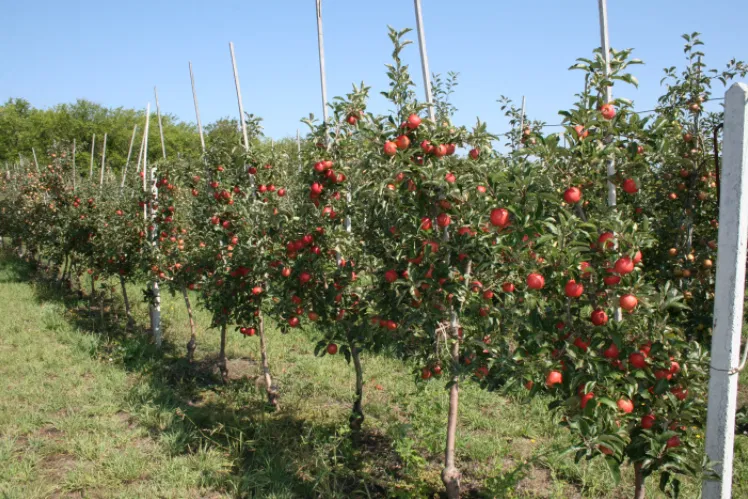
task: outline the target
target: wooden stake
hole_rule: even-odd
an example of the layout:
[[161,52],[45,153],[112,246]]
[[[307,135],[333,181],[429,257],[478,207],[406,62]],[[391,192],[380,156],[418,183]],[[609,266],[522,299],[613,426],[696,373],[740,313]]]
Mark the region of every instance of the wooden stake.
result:
[[244,142],[245,151],[249,151],[248,137],[244,111],[243,107],[241,91],[239,77],[236,62],[233,42],[230,42],[229,44],[234,76],[236,90],[241,123]]

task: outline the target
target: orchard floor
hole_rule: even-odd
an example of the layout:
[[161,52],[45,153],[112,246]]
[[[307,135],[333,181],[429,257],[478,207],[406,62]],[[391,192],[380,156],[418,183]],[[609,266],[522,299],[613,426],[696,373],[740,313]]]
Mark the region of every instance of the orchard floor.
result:
[[[184,360],[184,347],[189,335],[182,297],[164,296],[165,346],[158,352],[141,329],[126,334],[119,303],[89,314],[87,301],[62,290],[20,261],[7,257],[0,258],[0,459],[0,498],[74,497],[79,498],[199,498],[244,497],[281,498],[438,497],[448,397],[441,382],[415,384],[411,366],[380,356],[364,356],[366,421],[361,435],[353,443],[347,424],[354,386],[353,372],[341,356],[313,357],[314,342],[303,331],[285,335],[269,330],[269,356],[282,395],[280,412],[267,412],[259,380],[258,341],[232,332],[227,343],[232,381],[221,385],[214,367],[218,346],[218,332],[205,329],[207,314],[198,309],[199,339],[196,362],[191,365]],[[511,400],[466,383],[461,393],[458,457],[466,497],[631,498],[632,471],[625,467],[621,486],[613,487],[612,478],[602,462],[579,464],[553,451],[566,443],[566,432],[554,423],[544,400]],[[748,497],[748,437],[740,436],[736,447],[735,497]],[[146,306],[138,302],[135,308],[138,325],[146,324]],[[687,482],[682,497],[697,497],[698,483]],[[647,497],[660,497],[653,477]],[[142,293],[133,285],[129,296],[138,298]]]

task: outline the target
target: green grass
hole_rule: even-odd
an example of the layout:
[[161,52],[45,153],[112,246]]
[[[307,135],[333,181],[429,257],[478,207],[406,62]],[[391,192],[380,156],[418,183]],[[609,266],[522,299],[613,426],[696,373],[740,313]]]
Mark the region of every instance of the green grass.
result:
[[[432,497],[440,491],[441,455],[445,438],[447,395],[442,382],[416,384],[410,366],[383,356],[364,355],[366,419],[362,433],[354,442],[347,425],[354,387],[354,374],[341,356],[315,358],[309,333],[282,334],[271,328],[268,339],[271,368],[281,392],[281,410],[268,413],[259,379],[258,340],[230,332],[228,344],[232,382],[221,385],[214,364],[219,342],[217,330],[204,330],[209,317],[198,309],[199,338],[196,363],[189,365],[183,358],[189,333],[182,298],[163,296],[165,346],[159,353],[141,331],[124,333],[121,309],[118,323],[110,312],[103,323],[87,314],[87,303],[37,278],[20,261],[0,260],[0,374],[5,386],[0,401],[0,497],[17,498],[54,497],[256,497],[271,498]],[[569,438],[546,410],[547,399],[514,400],[481,390],[467,382],[461,392],[458,456],[468,497],[630,498],[633,471],[625,467],[622,485],[615,487],[603,462],[576,463],[553,452]],[[748,496],[748,437],[740,436],[736,448],[735,498]],[[146,324],[146,305],[137,303],[134,311],[139,324]],[[699,483],[687,482],[683,497],[697,497]],[[649,497],[660,497],[651,479]],[[138,287],[131,287],[130,297],[141,296]]]

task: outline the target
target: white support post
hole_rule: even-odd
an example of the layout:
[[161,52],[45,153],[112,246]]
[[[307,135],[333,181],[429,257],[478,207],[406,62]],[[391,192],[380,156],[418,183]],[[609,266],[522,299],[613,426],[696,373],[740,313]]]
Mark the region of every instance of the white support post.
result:
[[229,44],[232,63],[239,110],[243,136],[245,152],[249,150],[248,136],[246,122],[244,112],[239,78],[236,61],[233,42],[230,42]]
[[[148,102],[146,112],[146,120],[143,137],[142,146],[142,176],[143,180],[142,185],[144,194],[147,190],[147,156],[148,138],[150,115],[150,104]],[[144,220],[146,223],[146,232],[148,235],[147,212],[148,202],[144,208]]]
[[202,153],[205,154],[205,143],[203,131],[202,127],[195,85],[195,81],[191,62],[189,62],[189,67],[193,99],[195,110],[198,130],[200,138]]
[[[155,212],[152,208],[153,204],[158,198],[158,190],[156,186],[155,169],[152,168],[149,175],[147,164],[148,138],[150,119],[150,103],[148,103],[146,111],[146,121],[144,133],[143,148],[143,186],[144,192],[148,193],[147,182],[150,181],[151,187],[150,192],[152,196],[146,196],[147,201],[144,210],[146,233],[148,236],[148,243],[154,247],[158,244],[156,235],[158,230],[155,221]],[[160,348],[162,343],[162,338],[160,324],[160,295],[158,282],[154,279],[150,284],[153,299],[149,307],[149,313],[152,332],[156,346]]]
[[326,75],[325,66],[324,43],[323,35],[322,12],[322,0],[316,0],[316,14],[317,22],[318,44],[319,63],[322,106],[322,113],[324,122],[327,123],[329,118],[328,114],[327,103]]
[[95,132],[93,135],[91,147],[90,165],[89,176],[89,181],[92,181],[93,175],[94,156],[95,150],[95,136],[96,138]]
[[39,172],[39,167],[37,157],[35,151],[35,150],[32,146],[32,154],[34,159],[35,169],[38,174]]
[[128,153],[125,166],[122,173],[122,177],[120,186],[120,190],[124,188],[127,172],[131,158],[134,141],[136,135],[137,127],[136,123],[133,128],[131,139],[128,150]]
[[158,96],[157,89],[154,85],[154,92],[157,111],[157,115],[160,137],[163,158],[166,159],[166,153],[162,121]]
[[[601,42],[601,49],[605,64],[605,74],[607,77],[610,73],[610,50],[608,30],[607,5],[607,0],[598,0],[599,6],[599,18]],[[609,179],[607,183],[608,189],[608,206],[615,207],[617,203],[616,187],[611,181],[616,172],[614,160],[610,159],[606,163],[607,174]],[[605,87],[605,102],[608,103],[613,100],[611,86]]]
[[76,156],[76,140],[75,137],[73,141],[72,154],[72,166],[73,174],[72,178],[73,184],[73,192],[75,193],[77,186],[77,181],[76,162],[75,164]]
[[525,96],[522,96],[522,100],[520,117],[519,130],[519,137],[518,141],[516,145],[516,149],[520,149],[522,142],[521,142],[524,132],[524,124],[525,108],[526,100]]
[[[598,0],[599,6],[599,19],[601,42],[601,50],[605,66],[604,71],[607,78],[610,74],[610,52],[607,11],[607,0]],[[607,196],[608,206],[613,210],[617,205],[617,197],[616,186],[612,181],[616,173],[615,163],[613,158],[606,159],[606,166],[608,194]],[[604,92],[605,103],[610,103],[613,99],[611,86],[606,86]],[[616,305],[614,309],[614,320],[618,322],[622,321],[622,311],[620,307]],[[616,304],[619,298],[616,296]]]
[[418,38],[419,42],[420,53],[426,101],[429,106],[428,110],[430,119],[435,122],[435,110],[433,104],[433,100],[430,77],[428,58],[422,17],[421,2],[420,0],[414,0],[416,20]]
[[105,133],[104,138],[103,150],[102,151],[102,156],[100,172],[100,189],[104,188],[103,187],[104,182],[105,164],[106,153],[107,137],[107,133]]
[[141,140],[136,170],[136,174],[139,174],[141,170],[141,165],[143,157],[143,150],[145,139],[145,134],[144,134]]
[[715,299],[714,304],[714,325],[712,338],[710,376],[708,388],[708,409],[706,439],[706,453],[709,460],[719,463],[714,468],[721,477],[716,480],[705,480],[702,489],[704,499],[730,499],[732,485],[734,432],[739,372],[738,367],[743,319],[746,255],[748,243],[748,105],[748,85],[736,82],[726,93],[725,102],[722,168]]

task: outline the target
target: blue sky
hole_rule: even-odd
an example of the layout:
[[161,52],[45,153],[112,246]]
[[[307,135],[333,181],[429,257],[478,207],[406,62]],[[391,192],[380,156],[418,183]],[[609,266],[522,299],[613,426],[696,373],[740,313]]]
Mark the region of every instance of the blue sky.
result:
[[[245,110],[263,117],[266,134],[277,138],[295,135],[300,119],[312,112],[320,116],[315,0],[195,1],[25,1],[2,1],[4,28],[0,33],[3,50],[0,101],[21,96],[40,108],[84,98],[109,106],[143,107],[153,100],[153,85],[158,85],[162,110],[192,122],[194,118],[187,61],[193,61],[203,123],[238,114],[227,42],[235,42]],[[568,107],[582,84],[581,73],[566,71],[578,56],[587,56],[600,43],[596,0],[555,1],[422,0],[431,72],[459,71],[461,81],[452,102],[459,108],[456,122],[470,125],[478,115],[496,134],[508,130],[496,100],[502,93],[519,102],[525,94],[529,118],[558,122],[557,110]],[[721,0],[609,0],[610,45],[615,48],[633,48],[646,65],[633,68],[642,88],[615,89],[616,94],[635,99],[637,109],[651,109],[659,93],[663,66],[683,65],[682,32],[702,32],[708,65],[721,68],[731,57],[748,60],[748,2]],[[384,66],[392,53],[385,27],[416,27],[412,0],[323,0],[328,92],[330,97],[348,92],[353,82],[367,82],[374,96],[369,109],[384,111],[387,105],[377,92],[386,89]],[[412,45],[405,56],[422,96],[417,44]]]

